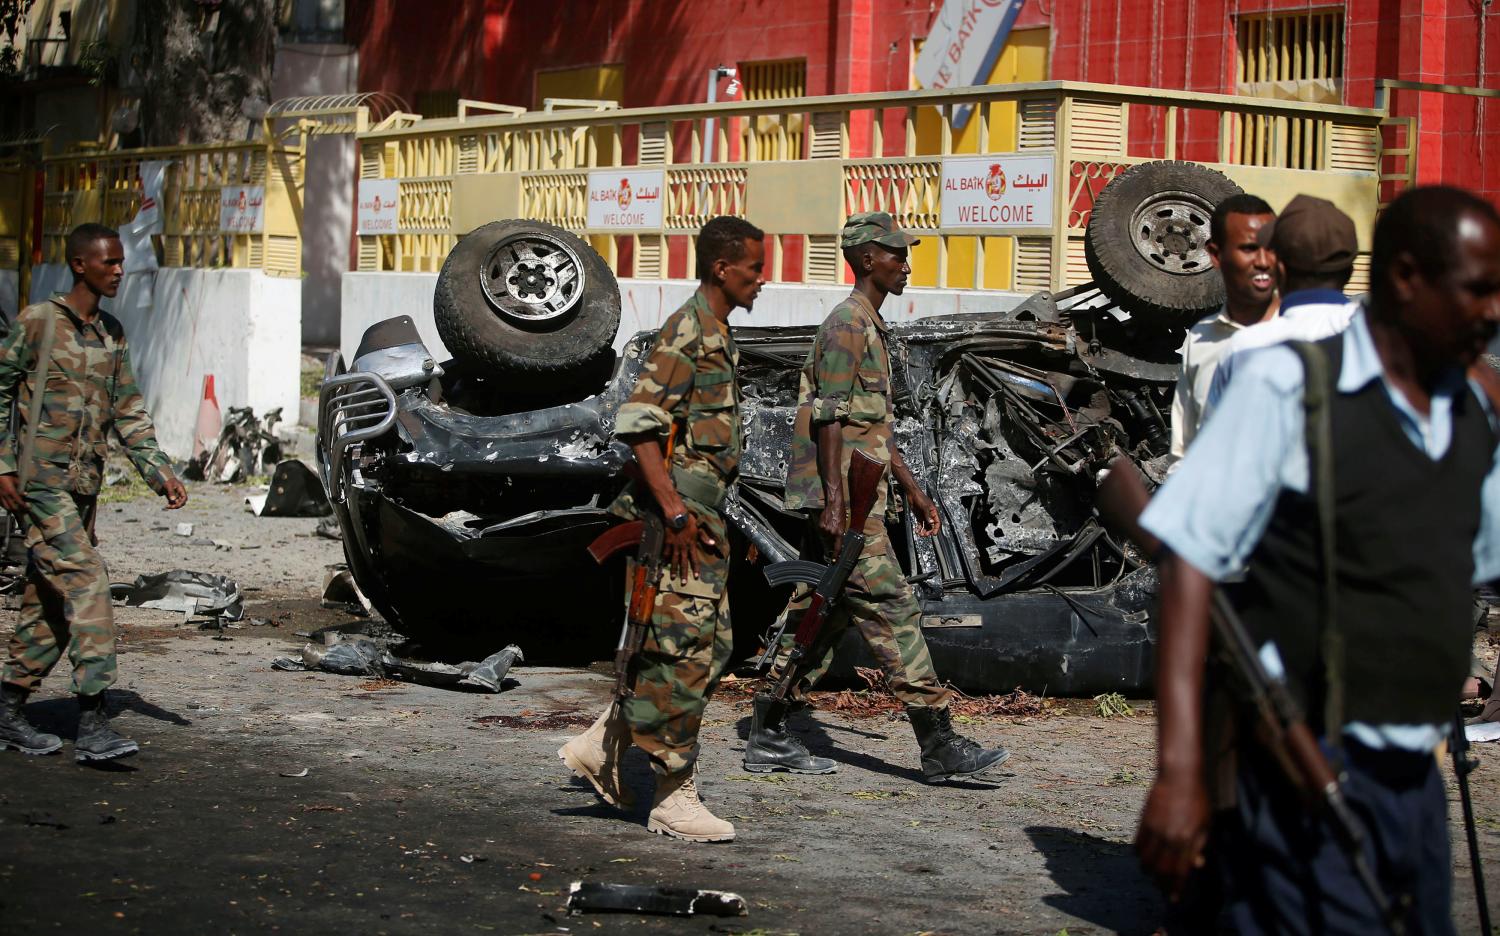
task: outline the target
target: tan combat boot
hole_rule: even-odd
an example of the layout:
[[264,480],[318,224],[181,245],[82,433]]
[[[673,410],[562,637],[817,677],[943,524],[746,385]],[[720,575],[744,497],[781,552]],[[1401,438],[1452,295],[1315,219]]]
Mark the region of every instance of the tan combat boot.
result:
[[648,831],[696,842],[725,842],[734,840],[735,830],[732,824],[713,815],[701,802],[695,785],[695,771],[690,771],[679,777],[658,778],[653,808],[649,816],[647,825]]
[[610,804],[628,810],[634,809],[635,795],[623,784],[620,773],[621,761],[630,744],[631,736],[630,729],[618,705],[611,703],[588,730],[565,743],[558,751],[558,755],[569,769],[592,785],[600,797]]

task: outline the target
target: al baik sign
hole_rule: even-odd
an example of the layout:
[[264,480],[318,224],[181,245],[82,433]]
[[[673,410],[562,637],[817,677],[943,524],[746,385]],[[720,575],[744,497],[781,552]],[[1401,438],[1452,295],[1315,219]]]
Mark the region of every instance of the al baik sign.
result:
[[226,186],[221,189],[220,208],[220,232],[232,234],[262,233],[264,229],[264,186]]
[[660,230],[663,224],[664,170],[637,170],[611,169],[588,173],[588,188],[587,228],[599,230]]
[[399,179],[359,180],[356,226],[358,235],[367,236],[396,233],[399,214]]
[[950,157],[943,160],[940,218],[943,228],[1051,228],[1053,220],[1055,157],[1048,155],[1006,155]]
[[[981,85],[986,83],[1021,9],[1024,0],[946,0],[933,22],[914,67],[915,76],[924,89],[941,89]],[[953,129],[962,129],[966,124],[973,106],[962,105],[954,109],[952,121]]]

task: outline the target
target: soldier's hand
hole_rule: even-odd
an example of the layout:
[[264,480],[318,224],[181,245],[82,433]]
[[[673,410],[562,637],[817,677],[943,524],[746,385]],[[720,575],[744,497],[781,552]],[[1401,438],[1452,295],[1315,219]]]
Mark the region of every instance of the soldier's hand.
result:
[[937,506],[922,490],[918,489],[907,492],[908,499],[913,513],[917,520],[917,533],[924,537],[930,537],[935,535],[939,532],[941,524],[940,516]]
[[700,530],[695,515],[689,511],[686,525],[680,530],[675,531],[668,528],[665,532],[665,557],[669,568],[676,579],[685,582],[692,578],[699,577],[699,566],[695,544],[700,542],[709,547],[715,546],[715,539],[705,531]]
[[847,516],[842,491],[836,488],[825,492],[826,504],[818,519],[818,529],[831,544],[831,554],[836,556],[840,552],[844,534],[847,528]]
[[25,503],[21,493],[18,476],[15,472],[8,474],[0,475],[0,507],[14,514],[20,514],[24,511]]
[[166,481],[164,487],[164,494],[167,500],[167,509],[178,509],[184,506],[188,500],[188,493],[182,482],[174,477]]
[[1191,772],[1181,775],[1162,771],[1154,782],[1143,810],[1135,845],[1144,869],[1155,878],[1171,900],[1179,900],[1190,873],[1203,864],[1203,852],[1208,833],[1209,813],[1207,794],[1202,778]]

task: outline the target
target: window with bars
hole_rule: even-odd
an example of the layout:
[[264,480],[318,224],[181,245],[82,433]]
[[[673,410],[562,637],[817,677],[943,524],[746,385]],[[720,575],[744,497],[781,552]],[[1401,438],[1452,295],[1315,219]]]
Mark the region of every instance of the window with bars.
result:
[[[1237,22],[1236,92],[1242,95],[1327,104],[1341,103],[1344,68],[1344,13],[1342,9],[1318,9],[1292,12],[1242,15]],[[1304,169],[1323,169],[1326,127],[1318,120],[1254,115],[1239,115],[1233,160],[1242,164]]]
[[[757,117],[743,122],[742,152],[747,160],[770,161],[802,158],[804,132],[803,117],[799,115]],[[742,86],[741,95],[745,101],[777,100],[801,97],[806,95],[806,59],[785,59],[754,62],[743,62],[738,65],[738,76]]]

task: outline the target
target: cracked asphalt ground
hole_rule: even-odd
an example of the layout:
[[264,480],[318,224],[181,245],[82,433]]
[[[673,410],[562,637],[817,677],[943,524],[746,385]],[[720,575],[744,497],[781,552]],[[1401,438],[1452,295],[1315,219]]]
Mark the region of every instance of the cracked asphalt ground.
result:
[[[340,558],[339,544],[311,536],[315,520],[254,518],[239,507],[243,492],[197,486],[189,509],[171,515],[149,498],[105,505],[99,531],[116,581],[177,567],[230,574],[250,593],[246,616],[267,622],[219,633],[182,626],[178,615],[121,608],[121,679],[114,694],[119,727],[143,743],[141,755],[102,770],[75,766],[69,752],[43,759],[0,754],[0,918],[11,933],[46,929],[149,933],[763,933],[838,934],[1147,933],[1156,922],[1161,903],[1138,869],[1129,843],[1154,762],[1150,716],[1100,719],[1083,703],[1024,720],[977,719],[962,729],[984,741],[1003,739],[1015,756],[990,780],[936,788],[921,784],[909,724],[886,716],[854,718],[823,712],[795,723],[815,752],[838,759],[841,771],[829,777],[750,776],[739,767],[749,703],[717,700],[708,711],[699,781],[709,805],[739,828],[732,845],[690,845],[652,836],[643,827],[651,780],[644,761],[632,759],[627,775],[643,804],[631,815],[605,807],[556,760],[555,749],[599,710],[611,684],[602,671],[516,667],[518,685],[500,695],[471,694],[325,674],[276,672],[269,663],[305,642],[292,633],[349,620],[316,607],[323,566]],[[566,886],[575,879],[729,889],[747,898],[750,916],[732,919],[565,914]],[[1500,869],[1499,755],[1473,775],[1484,853]],[[61,669],[28,708],[35,722],[71,738],[76,721]],[[1467,858],[1450,780],[1458,931],[1476,932]],[[196,524],[192,539],[170,532],[179,520]],[[8,632],[16,615],[0,611],[0,631]]]

